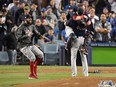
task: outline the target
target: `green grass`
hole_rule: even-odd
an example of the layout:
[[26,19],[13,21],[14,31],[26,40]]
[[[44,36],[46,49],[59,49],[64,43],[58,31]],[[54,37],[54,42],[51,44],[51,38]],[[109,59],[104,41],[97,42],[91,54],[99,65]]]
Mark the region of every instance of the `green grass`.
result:
[[[0,87],[12,87],[17,84],[30,83],[37,82],[41,82],[51,80],[55,80],[65,78],[71,78],[71,73],[70,68],[72,67],[68,66],[39,66],[38,68],[39,74],[38,72],[39,76],[39,79],[31,80],[30,80],[27,78],[29,73],[29,65],[21,66],[7,66],[7,65],[5,66],[1,65],[0,68]],[[102,74],[104,73],[96,74],[90,73],[90,76],[95,76],[100,77],[98,76],[105,77],[116,77],[116,74]],[[82,73],[83,72],[78,72],[78,76],[83,76]],[[81,68],[83,67],[79,67],[77,68]],[[99,68],[100,70],[100,67]]]
[[55,66],[57,67],[51,66],[41,66],[37,67],[40,69],[38,69],[40,73],[38,73],[39,75],[39,79],[33,80],[31,80],[27,79],[29,74],[29,66],[0,66],[0,87],[14,87],[12,86],[16,84],[27,83],[31,83],[36,82],[40,81],[38,82],[44,81],[53,80],[57,79],[70,77],[70,71],[69,73],[67,72],[46,72],[43,70],[54,70],[58,68],[61,69],[65,69],[70,67],[59,67]]

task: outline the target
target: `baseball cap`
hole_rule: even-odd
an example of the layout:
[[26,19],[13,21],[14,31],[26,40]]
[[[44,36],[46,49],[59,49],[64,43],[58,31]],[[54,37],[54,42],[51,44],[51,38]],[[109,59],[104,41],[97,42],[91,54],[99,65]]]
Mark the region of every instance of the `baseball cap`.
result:
[[25,10],[30,10],[30,7],[29,6],[25,6],[24,9]]
[[5,2],[5,4],[3,4],[3,7],[7,7],[8,6]]
[[72,9],[72,5],[71,7],[69,4],[68,9]]
[[49,4],[49,7],[48,5],[46,9],[49,10],[47,9],[52,8]]
[[45,12],[46,10],[46,8],[42,8],[41,11],[41,12]]

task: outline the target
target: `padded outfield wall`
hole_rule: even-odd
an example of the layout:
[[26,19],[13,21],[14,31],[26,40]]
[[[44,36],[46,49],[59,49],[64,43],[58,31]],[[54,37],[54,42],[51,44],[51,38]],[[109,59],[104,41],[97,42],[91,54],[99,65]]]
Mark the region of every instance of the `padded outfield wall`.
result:
[[88,61],[89,65],[116,65],[116,43],[91,43],[91,47],[90,45],[89,50]]

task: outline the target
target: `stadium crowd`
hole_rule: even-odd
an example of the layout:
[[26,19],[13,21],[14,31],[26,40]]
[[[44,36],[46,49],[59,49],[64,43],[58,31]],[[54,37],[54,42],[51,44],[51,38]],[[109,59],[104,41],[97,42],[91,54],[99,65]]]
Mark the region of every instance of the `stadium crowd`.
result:
[[[17,39],[15,35],[15,31],[14,29],[19,27],[23,24],[25,19],[31,16],[33,25],[34,25],[40,34],[47,38],[42,38],[43,43],[50,42],[48,41],[53,41],[54,39],[61,40],[65,43],[67,42],[68,35],[67,37],[65,29],[67,27],[66,24],[71,17],[72,19],[72,16],[77,15],[77,11],[80,6],[84,11],[84,14],[87,15],[91,23],[86,29],[92,32],[92,41],[95,42],[116,42],[116,0],[0,0],[0,51],[6,50],[9,51],[10,55],[13,52],[16,57],[17,43]],[[34,35],[33,44],[37,44],[38,39],[41,39]]]

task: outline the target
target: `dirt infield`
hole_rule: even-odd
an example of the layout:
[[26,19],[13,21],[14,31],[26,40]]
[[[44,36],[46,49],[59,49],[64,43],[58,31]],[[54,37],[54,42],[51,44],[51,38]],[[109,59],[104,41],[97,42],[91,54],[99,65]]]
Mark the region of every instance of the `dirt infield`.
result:
[[102,80],[113,80],[111,81],[116,82],[116,78],[108,78],[94,77],[77,77],[73,78],[69,78],[57,80],[50,81],[44,82],[35,83],[27,84],[20,85],[19,87],[98,87],[98,83]]
[[[116,77],[111,76],[105,77],[101,76],[100,74],[104,73],[107,74],[116,74],[116,69],[115,67],[113,68],[100,68],[100,73],[94,73],[95,68],[94,70],[94,68],[89,68],[89,72],[93,74],[95,74],[95,76],[91,76],[91,74],[89,77],[79,76],[75,77],[71,78],[73,77],[61,79],[48,81],[44,82],[40,82],[27,84],[22,84],[15,86],[18,87],[98,87],[98,83],[99,85],[100,81],[105,80],[105,81],[108,80],[112,80],[116,85]],[[81,72],[82,70],[82,68],[78,69],[78,72]],[[51,71],[47,70],[44,72],[53,72]],[[66,72],[69,72],[69,70],[66,70]],[[96,68],[97,71],[99,68]],[[55,71],[53,70],[54,73]],[[61,69],[60,71],[62,71]]]

